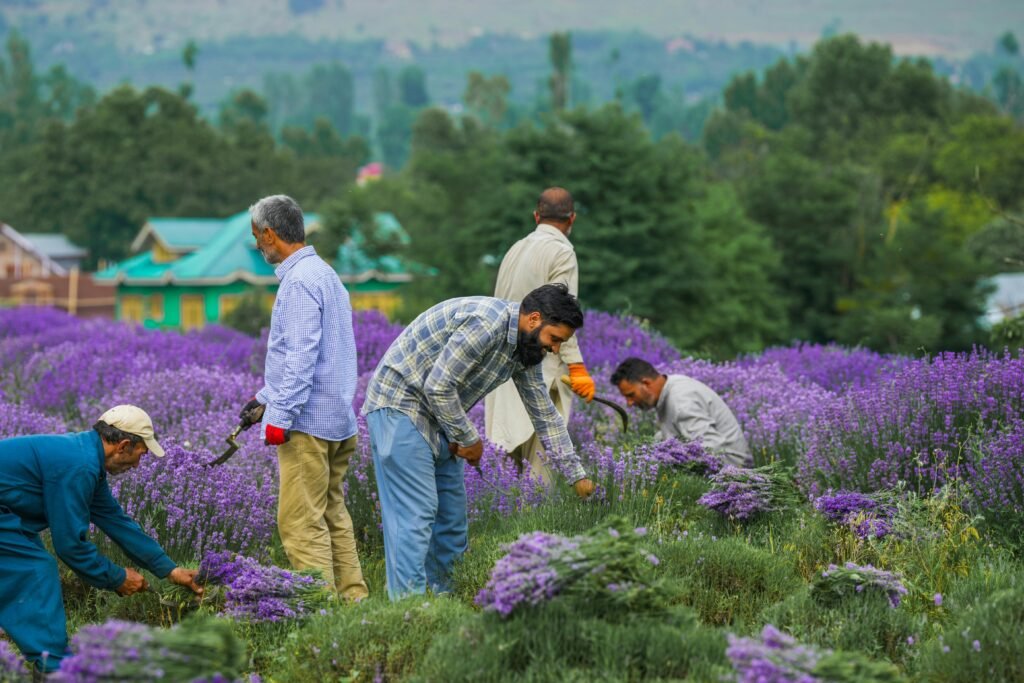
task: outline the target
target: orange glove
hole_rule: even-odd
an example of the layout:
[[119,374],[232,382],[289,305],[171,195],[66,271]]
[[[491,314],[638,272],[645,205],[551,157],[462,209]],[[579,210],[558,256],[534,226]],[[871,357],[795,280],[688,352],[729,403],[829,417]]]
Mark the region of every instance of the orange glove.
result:
[[570,387],[574,393],[589,402],[593,399],[596,391],[596,384],[583,363],[575,363],[568,366],[570,382]]

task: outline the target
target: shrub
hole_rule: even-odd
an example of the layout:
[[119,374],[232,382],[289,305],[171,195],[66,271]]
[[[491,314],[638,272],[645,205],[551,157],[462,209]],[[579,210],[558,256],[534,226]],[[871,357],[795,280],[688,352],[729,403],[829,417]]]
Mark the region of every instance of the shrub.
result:
[[266,650],[260,654],[267,662],[266,670],[268,680],[320,683],[339,680],[363,681],[404,679],[419,669],[431,643],[454,629],[472,613],[459,601],[448,598],[426,598],[420,596],[393,603],[372,599],[330,611],[325,615],[315,615],[289,638],[278,652]]
[[1024,640],[1020,637],[1024,629],[1024,586],[1018,581],[1015,587],[997,591],[988,596],[976,606],[967,610],[948,630],[944,636],[930,641],[924,649],[919,666],[920,679],[924,681],[942,681],[946,683],[974,683],[982,680],[988,683],[1018,682],[1024,679]]
[[906,659],[912,651],[908,638],[918,639],[923,630],[923,621],[906,610],[893,608],[884,592],[867,591],[863,594],[844,594],[828,604],[822,604],[808,587],[789,596],[783,601],[764,610],[760,616],[761,623],[771,623],[791,634],[799,640],[830,648],[861,652],[873,658],[885,658],[898,663]]
[[760,611],[797,589],[803,584],[790,559],[751,545],[741,538],[724,538],[716,540],[712,537],[690,534],[677,543],[667,543],[657,549],[662,562],[659,567],[667,577],[674,579],[675,600],[695,608],[703,623],[714,625],[741,625],[752,624]]
[[413,680],[424,681],[571,681],[673,679],[719,683],[724,672],[724,637],[720,633],[697,626],[692,611],[678,608],[656,615],[621,612],[600,612],[581,599],[565,596],[503,619],[493,612],[477,615],[439,639],[430,650]]

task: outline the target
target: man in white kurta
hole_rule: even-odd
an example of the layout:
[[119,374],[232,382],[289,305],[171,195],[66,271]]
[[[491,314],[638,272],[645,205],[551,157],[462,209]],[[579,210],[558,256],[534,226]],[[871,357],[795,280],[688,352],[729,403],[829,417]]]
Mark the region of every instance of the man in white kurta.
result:
[[638,358],[628,358],[621,363],[612,374],[611,381],[619,390],[629,405],[656,411],[659,427],[658,440],[674,438],[684,443],[700,442],[705,450],[717,456],[723,463],[743,467],[753,467],[753,459],[747,442],[737,419],[721,397],[712,389],[696,379],[681,374],[662,375],[649,362]]
[[[578,295],[578,265],[574,250],[569,238],[576,216],[571,195],[565,189],[556,187],[545,190],[541,195],[534,213],[536,229],[511,247],[500,265],[494,297],[518,302],[536,288],[546,284],[565,283],[571,294]],[[487,437],[524,466],[528,462],[532,477],[547,484],[551,482],[551,473],[540,454],[543,447],[514,385],[508,381],[485,398],[485,427]],[[595,385],[586,368],[576,340],[574,336],[562,344],[558,354],[546,354],[542,366],[543,378],[556,408],[567,424],[571,414],[571,389],[560,381],[561,376],[569,374],[573,391],[589,402],[594,396]]]

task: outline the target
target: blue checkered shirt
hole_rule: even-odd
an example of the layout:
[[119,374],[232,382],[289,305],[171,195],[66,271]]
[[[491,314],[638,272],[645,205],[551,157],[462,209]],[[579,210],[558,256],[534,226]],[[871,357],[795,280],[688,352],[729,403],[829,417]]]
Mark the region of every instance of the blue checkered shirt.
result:
[[357,434],[357,426],[352,404],[357,382],[356,348],[353,330],[350,299],[336,272],[318,256],[312,246],[305,246],[286,259],[274,270],[280,283],[272,314],[265,368],[265,386],[256,395],[257,400],[267,405],[260,430],[263,437],[268,424],[305,433],[325,440],[340,441]]
[[380,362],[368,387],[362,411],[364,415],[381,408],[391,408],[406,414],[416,426],[436,455],[440,455],[443,434],[453,443],[468,446],[480,440],[478,432],[466,415],[467,410],[511,377],[553,466],[574,482],[586,476],[568,434],[565,423],[556,410],[544,385],[540,364],[526,368],[513,356],[518,339],[519,304],[489,297],[466,297],[453,299],[438,304],[418,316],[392,344]]

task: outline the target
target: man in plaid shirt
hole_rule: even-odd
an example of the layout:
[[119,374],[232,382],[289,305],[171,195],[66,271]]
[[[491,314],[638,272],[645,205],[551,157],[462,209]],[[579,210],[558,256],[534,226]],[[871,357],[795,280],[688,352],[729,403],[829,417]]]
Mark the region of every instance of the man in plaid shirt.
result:
[[530,292],[521,304],[488,297],[457,298],[440,303],[417,317],[398,337],[381,360],[370,383],[362,411],[367,420],[382,511],[388,594],[394,600],[411,593],[450,592],[451,568],[467,547],[467,511],[463,469],[466,461],[475,466],[483,454],[483,442],[465,412],[511,377],[553,464],[573,484],[577,495],[586,499],[595,487],[585,474],[562,420],[545,389],[540,365],[545,353],[556,353],[584,322],[578,303],[563,284],[549,284]]
[[244,420],[262,413],[261,432],[266,444],[277,446],[280,480],[278,527],[282,543],[293,567],[319,569],[327,583],[346,599],[359,600],[368,595],[356,549],[352,521],[344,501],[342,486],[349,460],[355,451],[357,426],[352,404],[357,382],[356,351],[350,300],[335,271],[305,244],[304,218],[299,205],[290,197],[279,195],[263,198],[250,208],[252,228],[257,247],[269,264],[277,264],[275,271],[280,283],[272,314],[263,387],[239,416]]

